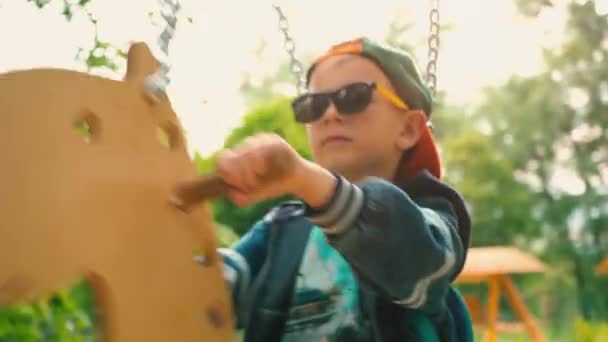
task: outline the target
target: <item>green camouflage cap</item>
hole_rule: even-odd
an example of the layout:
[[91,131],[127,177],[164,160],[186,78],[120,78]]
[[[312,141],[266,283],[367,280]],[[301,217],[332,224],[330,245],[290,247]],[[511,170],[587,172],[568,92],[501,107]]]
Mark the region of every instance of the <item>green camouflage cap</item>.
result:
[[354,54],[363,56],[370,59],[377,64],[380,69],[384,72],[391,82],[396,91],[396,94],[407,104],[410,109],[419,109],[424,111],[429,119],[432,112],[432,98],[431,91],[422,80],[419,72],[412,58],[407,52],[390,47],[373,41],[368,38],[365,37],[341,43],[330,48],[328,52],[324,54],[315,61],[307,71],[306,80],[308,86],[312,73],[317,65],[324,60],[332,56],[344,54]]

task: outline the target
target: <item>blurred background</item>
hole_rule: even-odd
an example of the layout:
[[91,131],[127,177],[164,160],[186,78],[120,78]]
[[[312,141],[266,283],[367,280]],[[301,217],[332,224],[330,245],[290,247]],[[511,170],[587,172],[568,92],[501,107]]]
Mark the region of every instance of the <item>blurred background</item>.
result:
[[[500,272],[490,270],[499,263],[483,266],[492,277],[475,277],[456,282],[471,309],[480,340],[487,334],[489,315],[499,298],[499,341],[532,341],[535,329],[548,341],[608,341],[608,278],[598,266],[608,255],[608,0],[508,0],[440,2],[441,33],[437,69],[437,97],[433,121],[445,168],[445,180],[463,193],[473,217],[473,247],[479,248],[478,260],[512,259]],[[281,134],[305,157],[311,158],[304,130],[293,121],[289,101],[297,91],[276,12],[269,1],[218,1],[182,0],[175,35],[170,44],[171,82],[167,91],[185,130],[191,155],[201,173],[213,171],[215,151],[235,145],[249,135],[263,131]],[[0,0],[0,72],[43,67],[72,69],[120,80],[126,69],[125,53],[132,41],[145,41],[158,53],[157,38],[164,26],[156,0]],[[289,21],[289,35],[295,40],[295,55],[306,67],[313,57],[339,41],[366,36],[412,52],[423,74],[428,61],[429,17],[432,1],[381,0],[370,2],[308,0],[278,2]],[[95,310],[87,285],[82,283],[61,291],[55,297],[0,310],[0,341],[91,341]],[[211,203],[221,244],[229,247],[278,200],[238,209],[230,201],[220,200]],[[524,324],[515,323],[523,316]]]

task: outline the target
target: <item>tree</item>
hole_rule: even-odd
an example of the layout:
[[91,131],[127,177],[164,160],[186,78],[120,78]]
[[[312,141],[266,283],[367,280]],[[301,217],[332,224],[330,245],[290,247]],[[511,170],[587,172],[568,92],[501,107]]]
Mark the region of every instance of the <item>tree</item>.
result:
[[534,219],[533,212],[535,197],[531,196],[527,187],[513,179],[514,166],[508,158],[495,150],[491,138],[476,130],[467,130],[445,141],[442,145],[443,149],[445,166],[447,171],[445,180],[461,192],[469,206],[474,226],[471,243],[476,246],[522,244],[527,243],[521,247],[529,248],[528,242],[532,242],[541,237],[538,221]]
[[[545,50],[546,71],[530,78],[513,77],[505,86],[488,89],[486,104],[479,110],[478,117],[491,127],[490,133],[495,149],[512,161],[515,169],[514,176],[526,185],[538,200],[533,205],[534,217],[540,218],[545,244],[544,255],[556,264],[562,264],[571,269],[576,285],[581,313],[585,319],[608,318],[608,297],[605,292],[606,281],[593,276],[593,266],[608,253],[608,213],[606,188],[608,176],[605,163],[608,159],[608,118],[605,114],[608,109],[608,69],[606,65],[608,40],[606,36],[608,28],[606,18],[596,14],[593,1],[568,3],[569,18],[566,27],[566,38],[561,48],[554,51]],[[524,9],[526,14],[536,15],[547,5],[540,0],[538,10],[530,11],[531,1]],[[562,177],[562,184],[556,181],[560,174],[568,176]]]
[[[63,0],[63,10],[61,14],[70,22],[75,14],[83,14],[87,16],[90,22],[95,27],[95,33],[93,39],[93,47],[88,50],[80,48],[77,53],[77,58],[84,62],[87,67],[87,71],[90,72],[96,69],[108,69],[114,71],[118,71],[117,59],[126,59],[127,53],[108,42],[101,39],[98,34],[98,23],[93,13],[89,11],[87,6],[92,0],[81,0],[75,1]],[[53,0],[26,0],[29,2],[33,2],[38,8],[42,9],[51,3]]]

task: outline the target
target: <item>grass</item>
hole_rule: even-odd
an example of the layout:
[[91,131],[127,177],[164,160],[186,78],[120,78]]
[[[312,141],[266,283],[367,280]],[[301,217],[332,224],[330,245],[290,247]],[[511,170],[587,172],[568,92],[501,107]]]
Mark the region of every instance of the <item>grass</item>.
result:
[[[543,332],[547,341],[556,342],[570,342],[575,341],[574,321],[572,323],[563,325],[548,329],[544,328]],[[504,342],[528,342],[532,340],[526,333],[522,332],[523,333],[497,333],[497,341]],[[475,329],[475,341],[479,341],[481,342],[485,341],[486,333],[484,329]],[[594,342],[604,342],[599,340]]]

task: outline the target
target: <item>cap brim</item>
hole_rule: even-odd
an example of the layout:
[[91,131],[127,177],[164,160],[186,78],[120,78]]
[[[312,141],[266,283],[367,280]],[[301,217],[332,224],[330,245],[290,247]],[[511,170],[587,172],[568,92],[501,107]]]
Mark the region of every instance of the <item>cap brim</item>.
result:
[[423,170],[427,170],[434,176],[439,179],[442,175],[442,168],[440,158],[439,151],[432,134],[430,127],[425,127],[417,144],[406,160],[402,160],[397,174],[397,178],[407,177],[409,179],[414,177]]

